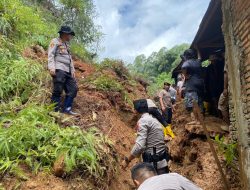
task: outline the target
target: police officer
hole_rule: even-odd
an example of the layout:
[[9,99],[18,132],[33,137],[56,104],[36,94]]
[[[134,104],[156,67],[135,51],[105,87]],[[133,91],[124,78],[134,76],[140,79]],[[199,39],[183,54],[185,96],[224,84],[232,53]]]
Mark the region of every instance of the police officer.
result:
[[[59,32],[59,37],[52,40],[49,47],[48,52],[48,67],[50,74],[53,78],[53,85],[52,102],[55,103],[55,111],[61,111],[67,114],[73,115],[77,114],[72,111],[72,107],[73,101],[77,94],[77,86],[75,78],[75,69],[73,63],[72,57],[69,48],[69,43],[75,35],[74,31],[70,27],[66,26],[62,26]],[[66,95],[64,105],[61,110],[60,101],[61,103],[61,96],[64,89]]]
[[165,142],[164,141],[164,134],[162,129],[162,125],[156,118],[149,114],[144,102],[141,100],[135,100],[134,103],[134,107],[136,111],[142,115],[137,124],[137,136],[135,144],[129,156],[130,157],[126,157],[121,166],[125,169],[129,164],[132,160],[141,155],[143,159],[143,162],[147,162],[152,164],[155,168],[158,174],[163,174],[169,172],[168,165],[168,154]]

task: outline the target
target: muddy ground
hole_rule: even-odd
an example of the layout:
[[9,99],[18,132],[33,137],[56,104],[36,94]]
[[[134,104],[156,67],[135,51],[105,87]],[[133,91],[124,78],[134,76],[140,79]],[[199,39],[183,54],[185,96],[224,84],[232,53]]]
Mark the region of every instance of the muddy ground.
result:
[[[191,118],[187,112],[185,111],[183,101],[177,103],[176,108],[176,112],[174,115],[173,123],[174,131],[177,137],[168,144],[172,158],[172,160],[170,163],[171,170],[180,174],[181,174],[191,180],[204,190],[219,190],[223,189],[223,185],[221,177],[216,165],[215,160],[212,154],[204,132],[201,126],[191,125],[187,125],[191,120]],[[227,124],[220,119],[209,116],[205,116],[205,123],[208,129],[211,138],[213,139],[217,134],[223,136],[227,138],[228,132],[224,130],[228,128]],[[236,190],[240,190],[239,179],[238,171],[234,169],[230,166],[226,166],[225,160],[222,154],[218,150],[216,143],[214,143],[217,152],[222,166],[232,189]],[[237,164],[233,166],[234,167],[238,168]]]
[[[90,76],[96,72],[95,68],[92,65],[76,60],[77,78],[79,85],[79,92],[76,101],[75,108],[82,116],[75,118],[71,118],[65,123],[60,123],[66,126],[70,124],[74,124],[86,129],[93,127],[97,127],[113,141],[118,159],[119,160],[117,166],[109,166],[117,169],[116,174],[112,174],[110,178],[104,179],[107,180],[105,187],[95,186],[95,182],[88,178],[88,176],[74,176],[67,178],[62,178],[56,177],[52,174],[40,173],[37,175],[30,174],[30,178],[26,181],[22,181],[18,180],[12,176],[5,176],[2,181],[7,190],[16,189],[21,189],[26,190],[30,189],[37,190],[83,190],[87,189],[132,190],[134,186],[131,180],[129,168],[125,171],[120,169],[119,163],[125,155],[128,155],[135,141],[135,132],[134,127],[138,118],[129,105],[124,104],[119,93],[104,93],[97,90],[92,86],[85,82],[86,77]],[[170,162],[170,169],[174,172],[181,174],[193,181],[199,186],[205,190],[219,190],[223,189],[221,178],[205,137],[202,129],[196,126],[185,126],[190,120],[189,114],[185,112],[182,102],[179,101],[176,106],[176,111],[173,117],[173,130],[177,137],[167,144],[172,159]],[[222,164],[233,189],[239,190],[239,178],[237,173],[229,167],[225,167],[225,159],[220,155],[220,160]],[[138,84],[136,86],[132,86],[124,82],[124,86],[130,94],[131,98],[135,99],[148,97],[142,85]],[[220,126],[226,125],[222,121],[214,118],[207,118],[206,123],[211,129],[211,135],[220,134],[227,136],[227,132],[223,131]],[[129,167],[131,167],[140,160],[134,160]],[[115,75],[114,71],[109,71],[109,74]],[[32,54],[34,57],[36,54]]]

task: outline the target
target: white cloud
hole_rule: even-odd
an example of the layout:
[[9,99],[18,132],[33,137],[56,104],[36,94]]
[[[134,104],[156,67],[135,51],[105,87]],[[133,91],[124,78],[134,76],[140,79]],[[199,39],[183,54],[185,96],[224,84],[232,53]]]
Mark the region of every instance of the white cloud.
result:
[[158,51],[163,46],[170,48],[177,44],[184,43],[191,43],[197,31],[200,22],[208,6],[209,0],[94,0],[99,16],[96,23],[102,26],[102,30],[105,35],[102,44],[105,48],[105,51],[100,52],[101,58],[107,57],[118,58],[130,62],[132,62],[137,55],[142,53],[148,56],[154,51]]

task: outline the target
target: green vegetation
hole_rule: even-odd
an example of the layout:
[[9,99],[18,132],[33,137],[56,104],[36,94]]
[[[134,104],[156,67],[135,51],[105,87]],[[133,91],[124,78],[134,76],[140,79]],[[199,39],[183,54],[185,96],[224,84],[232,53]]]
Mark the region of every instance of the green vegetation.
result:
[[94,80],[90,82],[94,85],[95,85],[98,90],[107,91],[119,92],[123,90],[123,88],[121,84],[114,79],[107,75],[102,75],[98,77]]
[[148,58],[144,55],[140,55],[136,57],[133,64],[128,65],[128,68],[132,75],[134,76],[143,78],[150,83],[150,85],[148,89],[150,95],[154,95],[157,91],[157,89],[162,88],[163,83],[166,81],[173,82],[171,78],[171,72],[181,61],[180,55],[187,49],[189,48],[189,44],[183,44],[175,46],[169,50],[165,47],[161,48],[159,52],[153,52]]
[[8,38],[8,43],[13,43],[15,47],[14,49],[19,52],[28,46],[36,44],[40,45],[44,48],[47,49],[50,40],[56,37],[59,27],[63,24],[71,25],[76,33],[76,37],[72,45],[72,52],[76,55],[87,60],[91,59],[90,53],[85,48],[92,46],[100,40],[101,34],[99,30],[99,26],[94,26],[93,19],[95,16],[95,9],[92,0],[72,0],[68,1],[60,0],[60,6],[58,6],[58,2],[45,0],[34,1],[30,0],[4,0],[0,2],[0,34],[1,32],[0,38]]
[[173,74],[164,72],[160,74],[154,79],[154,83],[150,83],[152,84],[148,87],[148,93],[153,96],[155,96],[158,91],[159,93],[159,90],[163,88],[164,81],[165,82],[175,83],[174,82],[173,78],[172,80],[172,75]]
[[131,78],[130,74],[128,70],[125,66],[122,60],[109,59],[107,58],[103,60],[99,66],[99,70],[106,69],[111,69],[115,72],[117,76],[123,79],[127,79]]
[[36,44],[40,41],[46,41],[48,45],[48,43],[52,35],[56,33],[57,25],[52,22],[49,26],[46,22],[42,17],[40,9],[35,9],[37,8],[27,6],[20,0],[4,0],[0,2],[0,13],[1,17],[0,24],[0,32],[10,40],[15,43],[17,48],[21,50],[28,45]]
[[13,60],[7,61],[0,65],[0,72],[2,77],[0,79],[0,99],[6,99],[10,97],[11,96],[22,96],[26,91],[26,94],[28,90],[31,91],[34,86],[34,82],[38,75],[42,70],[42,69],[41,65],[35,63],[21,58],[18,60]]
[[[47,91],[49,76],[44,61],[32,60],[23,56],[23,51],[35,45],[39,45],[46,49],[51,39],[57,36],[57,31],[61,24],[70,24],[75,30],[77,35],[76,39],[72,44],[72,52],[77,56],[88,61],[92,59],[91,54],[86,49],[97,41],[100,35],[98,27],[93,24],[94,8],[91,0],[58,1],[38,0],[40,1],[26,0],[1,0],[0,5],[0,73],[1,77],[0,82],[0,170],[1,177],[7,173],[14,175],[22,179],[28,179],[25,173],[27,166],[34,174],[41,171],[50,171],[57,160],[63,157],[64,171],[68,175],[75,171],[81,174],[86,174],[96,179],[96,182],[102,181],[108,171],[114,174],[115,166],[115,162],[114,154],[110,157],[113,149],[112,144],[102,135],[94,129],[87,131],[81,129],[75,126],[70,126],[63,128],[57,123],[51,112],[54,106],[49,106],[49,97]],[[115,88],[114,84],[111,88]]]
[[100,149],[106,144],[110,147],[110,143],[105,138],[105,137],[99,134],[94,130],[88,132],[84,131],[77,127],[60,128],[58,124],[55,123],[55,119],[50,115],[51,107],[34,105],[31,104],[19,112],[1,118],[0,123],[0,172],[4,173],[8,171],[20,177],[25,176],[21,172],[20,164],[28,165],[35,174],[42,168],[50,169],[56,160],[61,156],[64,158],[65,170],[68,174],[73,171],[78,170],[82,172],[87,172],[95,177],[102,177],[106,169],[106,166],[101,164],[103,155],[99,153],[103,153]]
[[144,78],[145,76],[148,80],[152,80],[160,74],[164,72],[168,73],[179,64],[181,60],[180,55],[190,46],[187,44],[181,44],[183,45],[179,45],[175,46],[169,50],[165,47],[161,48],[159,52],[153,52],[147,59],[145,55],[140,55],[136,57],[134,63],[128,66],[132,74],[136,74],[141,73]]
[[130,74],[128,70],[125,66],[123,62],[121,60],[109,59],[104,59],[101,63],[96,65],[97,71],[94,75],[94,76],[89,77],[87,81],[93,85],[94,85],[97,90],[103,91],[109,93],[111,96],[116,94],[112,93],[111,94],[108,92],[116,92],[120,93],[123,103],[132,107],[133,103],[132,102],[132,95],[129,93],[127,88],[134,88],[137,83],[136,82]]
[[234,160],[238,157],[237,154],[237,143],[227,143],[225,142],[225,138],[224,136],[220,138],[218,134],[217,136],[216,134],[215,141],[218,146],[220,152],[224,155],[227,165],[231,165],[233,161]]

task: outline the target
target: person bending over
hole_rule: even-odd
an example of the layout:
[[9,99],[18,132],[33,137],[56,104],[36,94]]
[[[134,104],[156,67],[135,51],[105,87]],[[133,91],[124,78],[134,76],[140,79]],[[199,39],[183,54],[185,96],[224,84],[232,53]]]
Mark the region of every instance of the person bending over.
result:
[[163,129],[165,137],[168,139],[167,136],[168,134],[171,138],[175,138],[175,136],[171,128],[172,127],[168,125],[167,120],[163,116],[161,112],[154,102],[150,99],[139,99],[134,101],[135,109],[138,110],[139,113],[148,113],[152,115],[154,117],[162,124],[164,128]]
[[168,156],[167,149],[166,145],[164,141],[164,134],[162,128],[162,124],[154,117],[146,111],[143,109],[141,109],[139,105],[137,105],[138,101],[134,101],[134,107],[136,111],[142,115],[137,124],[137,136],[135,144],[129,156],[125,158],[125,159],[122,164],[123,169],[127,168],[128,165],[133,159],[142,155],[143,162],[151,163],[153,167],[157,170],[158,174],[162,174],[167,173],[169,172],[168,165],[167,160],[168,162]]
[[151,164],[147,163],[140,163],[136,165],[131,169],[131,176],[134,183],[138,188],[138,190],[203,190],[197,186],[189,180],[186,178],[176,173],[171,173],[157,176],[157,174],[154,168]]

